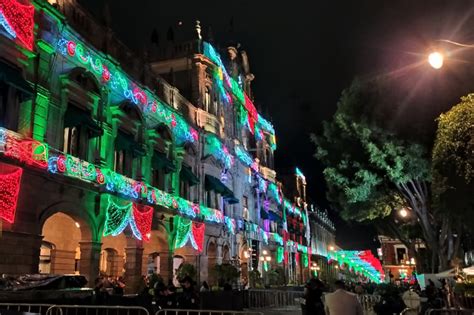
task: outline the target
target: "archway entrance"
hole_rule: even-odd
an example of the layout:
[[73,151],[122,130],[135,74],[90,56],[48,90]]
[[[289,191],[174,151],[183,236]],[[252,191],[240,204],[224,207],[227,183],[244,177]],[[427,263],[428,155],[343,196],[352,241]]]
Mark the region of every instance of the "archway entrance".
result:
[[79,245],[82,238],[81,227],[80,223],[76,221],[68,215],[58,212],[53,215],[46,220],[42,228],[43,242],[41,249],[39,269],[41,273],[60,274],[79,274],[80,267],[79,264],[81,255]]
[[209,285],[214,286],[212,285],[217,285],[217,283],[215,275],[214,268],[217,262],[217,247],[215,243],[214,242],[210,242],[208,246],[207,252],[208,258],[208,281]]

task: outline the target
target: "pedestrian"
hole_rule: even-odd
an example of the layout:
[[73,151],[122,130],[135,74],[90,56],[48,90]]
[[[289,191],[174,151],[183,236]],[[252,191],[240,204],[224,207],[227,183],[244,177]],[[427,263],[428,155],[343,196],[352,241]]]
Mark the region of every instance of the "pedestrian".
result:
[[178,301],[179,307],[179,308],[184,309],[195,309],[199,307],[199,298],[197,293],[195,289],[193,280],[188,276],[186,276],[182,281],[183,292],[182,293]]
[[305,305],[304,310],[306,314],[311,315],[323,315],[325,314],[324,310],[324,306],[322,301],[323,289],[324,285],[319,279],[313,278],[307,282],[305,289],[305,293],[304,297],[305,301]]
[[209,286],[206,281],[203,281],[200,289],[200,292],[209,292],[210,290]]
[[363,315],[363,311],[361,305],[358,300],[356,295],[349,292],[345,290],[345,286],[343,281],[337,280],[335,283],[335,292],[326,294],[325,299],[326,315]]

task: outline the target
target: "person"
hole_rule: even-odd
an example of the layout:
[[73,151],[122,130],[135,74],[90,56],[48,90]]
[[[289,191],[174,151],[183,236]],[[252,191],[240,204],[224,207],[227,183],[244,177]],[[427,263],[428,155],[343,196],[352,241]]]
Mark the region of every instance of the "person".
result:
[[202,285],[200,289],[200,292],[208,292],[210,291],[209,286],[205,280],[204,282],[203,280]]
[[358,300],[356,295],[346,291],[345,288],[344,282],[340,280],[337,280],[334,285],[335,285],[336,291],[332,293],[326,294],[325,298],[325,302],[326,314],[331,315],[363,315],[363,311],[361,305]]
[[195,309],[199,307],[199,301],[198,296],[195,290],[193,281],[190,276],[186,276],[182,281],[183,291],[178,302],[179,306],[179,308],[184,309]]
[[306,285],[304,298],[305,300],[304,313],[310,315],[325,315],[322,299],[323,289],[324,285],[319,279],[313,278],[308,281]]

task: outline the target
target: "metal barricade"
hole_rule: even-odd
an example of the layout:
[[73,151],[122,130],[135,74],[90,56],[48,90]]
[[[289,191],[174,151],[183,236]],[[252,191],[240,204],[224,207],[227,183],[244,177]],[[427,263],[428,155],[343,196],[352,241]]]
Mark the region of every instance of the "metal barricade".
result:
[[299,306],[301,302],[300,303],[300,299],[304,297],[304,292],[300,291],[269,290],[248,290],[248,296],[247,307],[259,309],[260,308],[278,308],[292,306]]
[[378,295],[372,295],[367,294],[363,295],[358,295],[357,297],[361,305],[364,312],[364,314],[373,314],[375,313],[373,309],[375,305],[381,301],[381,297]]
[[0,314],[2,309],[3,310],[21,312],[34,313],[44,315],[46,315],[47,311],[52,305],[53,304],[38,304],[18,303],[0,303]]
[[49,307],[45,315],[150,315],[147,309],[143,307],[135,306],[107,306],[85,305],[54,305]]
[[421,312],[417,309],[410,308],[406,308],[399,314],[402,315],[407,315],[418,314]]
[[425,312],[425,315],[437,315],[435,314],[442,315],[474,315],[474,309],[430,309]]
[[222,310],[207,310],[185,309],[163,309],[156,312],[155,315],[235,315],[263,315],[263,313],[262,312],[250,311],[244,311]]

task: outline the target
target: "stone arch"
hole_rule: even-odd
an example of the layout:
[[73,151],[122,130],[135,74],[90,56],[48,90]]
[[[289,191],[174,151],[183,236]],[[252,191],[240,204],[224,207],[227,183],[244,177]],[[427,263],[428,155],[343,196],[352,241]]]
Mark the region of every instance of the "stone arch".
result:
[[101,241],[102,245],[100,271],[103,272],[104,255],[106,256],[107,262],[109,265],[105,273],[110,276],[123,276],[124,272],[124,268],[126,260],[126,254],[125,250],[127,246],[127,238],[124,232],[116,236],[110,236],[102,237]]
[[51,245],[50,254],[50,268],[49,273],[56,274],[68,274],[79,273],[80,269],[79,262],[81,257],[80,248],[80,242],[82,241],[83,237],[81,230],[85,230],[78,221],[77,221],[71,216],[63,212],[56,212],[50,216],[43,222],[41,234],[44,241]]
[[106,248],[101,250],[101,255],[99,268],[100,272],[100,274],[107,276],[111,276],[115,277],[121,275],[118,271],[119,267],[117,263],[117,257],[119,256],[118,251],[114,248]]
[[222,263],[230,263],[231,259],[230,245],[229,247],[228,243],[224,243],[222,247]]
[[217,259],[218,257],[218,245],[216,239],[212,237],[213,238],[209,238],[206,248],[206,254],[208,258],[208,283],[211,285],[217,285],[217,280],[214,273],[214,268],[218,261]]
[[144,250],[143,252],[142,269],[142,274],[146,274],[155,273],[162,275],[162,272],[167,273],[166,266],[169,255],[169,246],[165,229],[158,225],[158,229],[152,229],[150,239],[148,242],[143,242],[143,246]]
[[175,139],[173,134],[171,130],[168,126],[163,123],[162,123],[157,126],[154,129],[160,140],[161,139],[162,140],[164,145],[166,145],[166,153],[168,157],[172,159],[175,149],[174,147],[175,143]]
[[133,103],[129,101],[122,101],[118,106],[119,109],[123,111],[125,115],[127,115],[130,119],[139,121],[143,126],[145,122],[145,117],[144,117],[143,113],[138,106]]
[[101,85],[95,76],[91,72],[84,68],[80,67],[76,67],[67,73],[67,77],[72,80],[82,88],[87,91],[95,92],[99,96],[101,96]]
[[249,274],[248,276],[250,258],[249,247],[247,242],[243,242],[240,247],[239,255],[240,259],[240,263],[241,279],[244,284],[248,283],[249,278],[248,280]]
[[41,232],[45,223],[49,218],[55,214],[60,212],[66,215],[71,217],[74,221],[79,223],[81,234],[83,240],[100,241],[99,229],[99,225],[96,221],[95,217],[85,209],[78,207],[77,203],[66,201],[60,201],[50,205],[40,212],[38,219],[39,225],[38,223],[39,232]]

